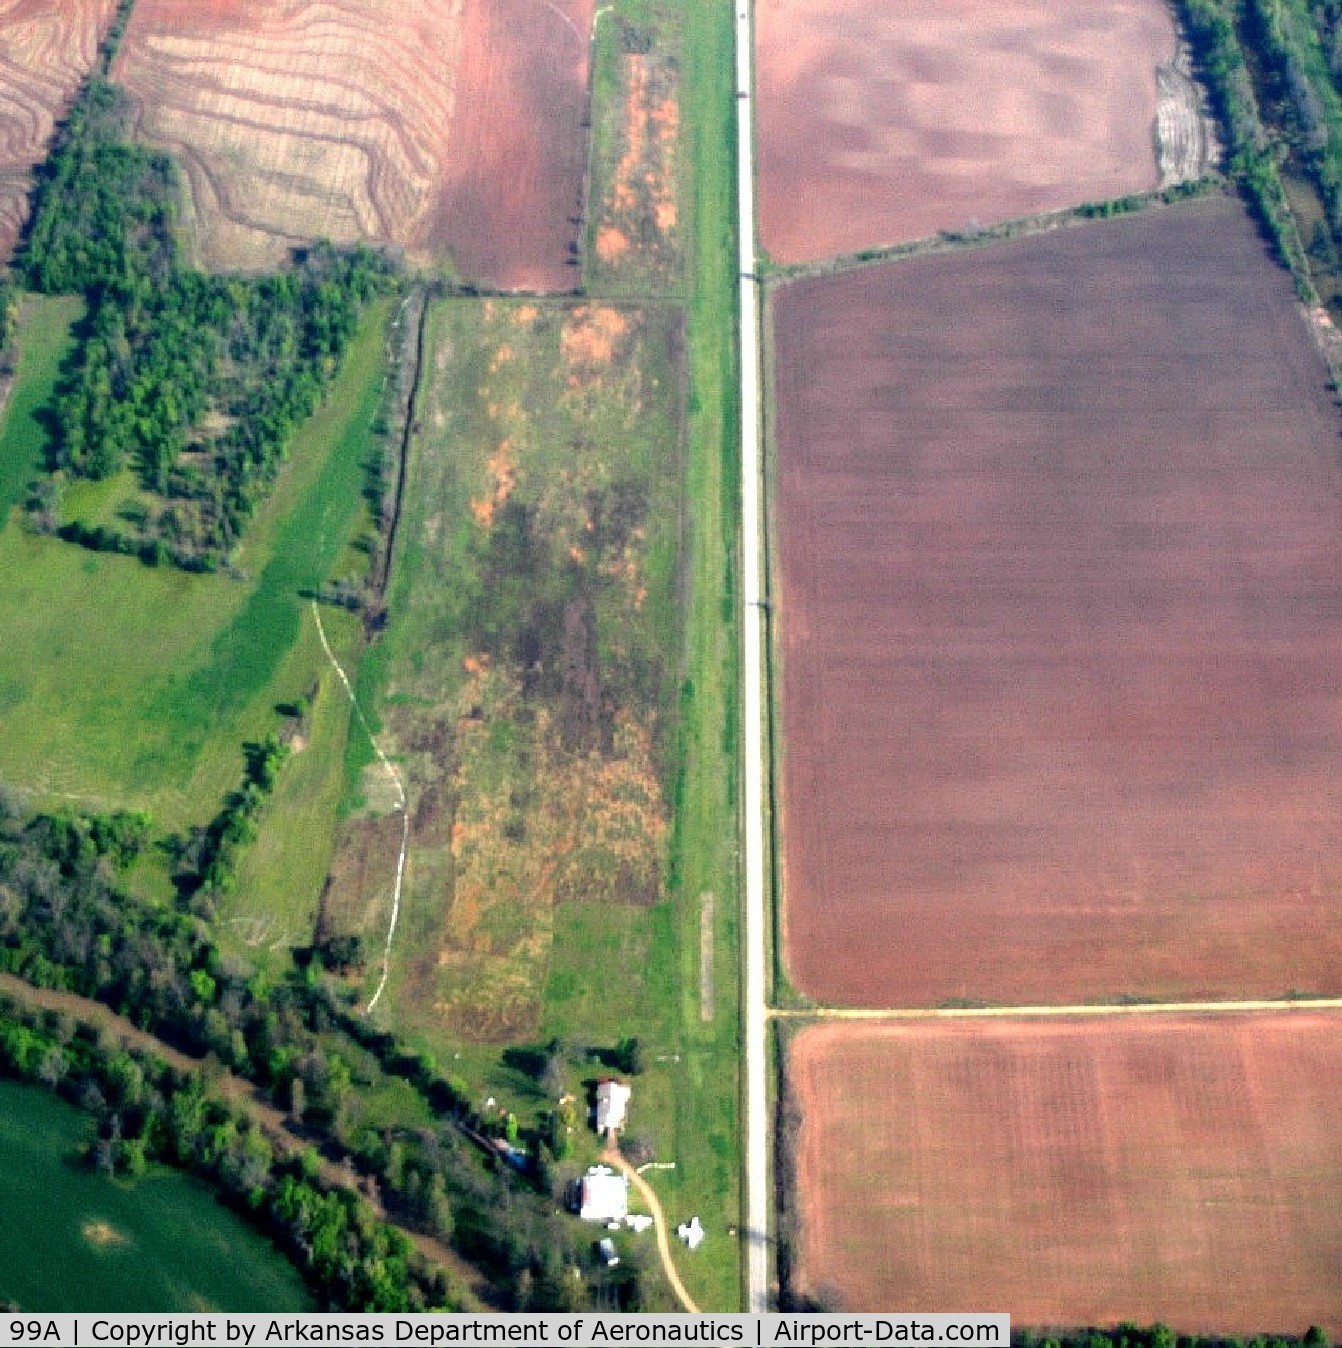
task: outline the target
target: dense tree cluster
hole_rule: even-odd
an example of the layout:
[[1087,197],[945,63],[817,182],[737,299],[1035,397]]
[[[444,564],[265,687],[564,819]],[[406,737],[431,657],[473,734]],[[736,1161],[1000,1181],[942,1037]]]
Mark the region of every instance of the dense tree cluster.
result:
[[[379,1188],[383,1202],[398,1221],[450,1240],[487,1275],[500,1305],[534,1309],[575,1309],[586,1295],[585,1284],[571,1275],[583,1262],[584,1235],[554,1209],[566,1176],[552,1170],[550,1153],[537,1147],[538,1164],[521,1174],[488,1141],[493,1122],[473,1113],[465,1086],[444,1079],[430,1058],[411,1052],[353,1011],[322,975],[316,961],[276,983],[222,957],[202,920],[183,908],[152,905],[130,895],[117,877],[127,855],[127,838],[140,836],[125,816],[106,820],[66,814],[26,816],[16,804],[0,799],[0,968],[32,983],[97,999],[165,1041],[198,1056],[212,1055],[226,1068],[256,1083],[333,1157],[346,1157]],[[422,1097],[441,1126],[407,1129],[366,1123],[358,1108],[358,1093],[386,1077],[400,1078]]]
[[1125,1324],[1109,1329],[1088,1329],[1041,1334],[1027,1331],[1012,1337],[1019,1348],[1329,1348],[1327,1336],[1317,1327],[1310,1327],[1302,1337],[1279,1335],[1259,1335],[1248,1339],[1209,1335],[1183,1335],[1162,1324],[1146,1327]]
[[1283,263],[1290,269],[1302,300],[1313,298],[1307,261],[1278,169],[1277,150],[1262,121],[1253,82],[1236,27],[1238,8],[1231,0],[1178,0],[1178,4],[1226,136],[1230,172]]
[[30,287],[45,293],[83,293],[91,305],[72,372],[59,388],[55,410],[58,430],[53,469],[100,480],[131,466],[154,501],[126,528],[70,524],[64,532],[72,541],[201,570],[217,566],[235,545],[249,516],[273,483],[293,432],[312,413],[335,374],[367,301],[393,284],[388,260],[365,248],[338,250],[323,244],[306,250],[291,273],[260,278],[210,277],[184,266],[175,236],[177,173],[171,159],[128,142],[129,101],[114,85],[95,77],[72,112],[39,176],[33,220],[18,266]]
[[0,379],[13,373],[14,361],[14,351],[18,314],[18,292],[11,277],[7,274],[0,274]]
[[0,1073],[53,1088],[96,1116],[98,1131],[89,1153],[91,1162],[108,1171],[138,1178],[152,1162],[168,1162],[211,1181],[231,1205],[273,1238],[303,1272],[326,1304],[355,1311],[402,1311],[456,1307],[444,1274],[427,1268],[404,1235],[376,1219],[368,1204],[350,1190],[323,1185],[315,1153],[282,1158],[253,1119],[211,1095],[201,1074],[179,1074],[155,1058],[103,1043],[97,1034],[60,1015],[41,1016],[0,1001]]

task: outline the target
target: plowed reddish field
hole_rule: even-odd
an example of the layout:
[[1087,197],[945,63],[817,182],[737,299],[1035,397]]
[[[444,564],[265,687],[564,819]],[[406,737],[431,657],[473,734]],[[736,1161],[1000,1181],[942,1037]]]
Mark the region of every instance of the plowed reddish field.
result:
[[95,64],[100,44],[116,10],[115,0],[0,0],[0,262],[7,260],[27,217],[31,167],[46,156],[56,119],[63,115],[77,88]]
[[1153,139],[1157,103],[1156,66],[1175,54],[1175,29],[1163,0],[988,0],[761,0],[757,7],[759,173],[762,245],[779,261],[797,262],[958,229],[1155,187],[1158,178]]
[[1170,998],[1342,990],[1342,427],[1284,273],[1272,265],[1238,204],[1220,198],[964,254],[933,257],[785,287],[776,297],[786,957],[796,984],[822,1002],[932,1006],[954,998],[1062,1004],[1133,994]]
[[804,1119],[795,1161],[802,1195],[800,1288],[862,1311],[1006,1310],[1020,1326],[1166,1322],[1185,1332],[1303,1331],[1311,1323],[1342,1331],[1342,1131],[1336,1125],[1336,1101],[1342,1086],[1342,1019],[1304,1012],[1209,1021],[1188,1018],[871,1027],[835,1024],[806,1030],[791,1048],[789,1076]]
[[394,243],[418,253],[447,251],[467,279],[511,287],[566,289],[575,284],[569,249],[577,239],[586,144],[587,71],[592,0],[330,0],[208,0],[138,0],[114,74],[138,98],[144,135],[178,154],[187,169],[204,257],[215,266],[249,268],[275,265],[294,244],[317,237]]

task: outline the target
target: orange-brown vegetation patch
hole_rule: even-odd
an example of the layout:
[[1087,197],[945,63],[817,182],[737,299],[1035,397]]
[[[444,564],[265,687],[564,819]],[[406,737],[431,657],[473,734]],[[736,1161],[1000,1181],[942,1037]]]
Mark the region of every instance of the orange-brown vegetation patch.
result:
[[637,263],[644,271],[669,271],[679,259],[680,74],[676,62],[663,52],[655,50],[622,54],[620,70],[624,98],[619,132],[620,154],[610,181],[597,207],[595,250],[599,262],[615,267],[622,263]]
[[[515,1039],[535,1032],[554,938],[556,904],[567,901],[651,904],[663,897],[668,807],[663,791],[663,691],[656,661],[647,558],[652,532],[676,528],[676,380],[661,386],[680,350],[663,317],[605,305],[462,304],[440,308],[422,424],[405,526],[422,570],[388,639],[394,651],[382,724],[411,794],[412,821],[403,942],[393,987],[398,1012],[420,1027],[483,1040]],[[358,902],[346,898],[343,911],[357,919]]]
[[1335,1015],[1303,1012],[1230,1018],[1156,1018],[888,1026],[827,1025],[806,1030],[792,1043],[786,1075],[801,1117],[793,1174],[800,1218],[798,1290],[861,1311],[989,1307],[1010,1312],[1014,1327],[1162,1322],[1200,1333],[1300,1332],[1311,1323],[1342,1331],[1342,1139],[1334,1108],[1342,1082],[1342,1021]]
[[95,67],[99,48],[116,12],[116,0],[0,0],[0,262],[9,257],[27,219],[32,167],[46,157],[55,123],[64,113],[81,82]]
[[566,382],[571,384],[585,380],[594,369],[611,365],[615,360],[630,329],[630,318],[625,312],[606,306],[583,306],[574,310],[564,324],[561,339],[563,357],[569,368]]
[[1002,220],[1155,187],[1159,179],[1154,146],[1158,65],[1174,56],[1177,36],[1164,0],[912,0],[878,5],[866,0],[762,0],[757,7],[759,172],[762,245],[780,262],[799,262]]
[[1167,999],[1342,991],[1342,509],[1338,410],[1290,287],[1237,202],[1216,198],[977,251],[878,267],[784,288],[776,297],[785,942],[787,962],[800,988],[822,1002],[923,1007],[958,998],[1061,1005],[1135,994]]
[[247,268],[275,266],[293,246],[321,236],[343,243],[367,240],[404,246],[414,252],[445,248],[468,278],[505,285],[565,286],[581,175],[589,0],[502,0],[428,0],[409,6],[389,0],[139,0],[113,72],[140,104],[142,134],[177,154],[187,170],[202,253],[212,265]]

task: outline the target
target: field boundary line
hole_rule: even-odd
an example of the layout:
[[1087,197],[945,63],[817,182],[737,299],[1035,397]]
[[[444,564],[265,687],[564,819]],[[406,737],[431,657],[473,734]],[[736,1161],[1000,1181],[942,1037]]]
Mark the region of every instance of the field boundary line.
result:
[[837,254],[807,262],[771,264],[760,279],[772,290],[803,282],[926,257],[986,249],[1066,229],[1079,228],[1098,222],[1172,208],[1199,197],[1233,194],[1226,177],[1213,168],[1200,176],[1166,187],[1062,207],[1055,210],[1013,218],[972,230],[945,229],[916,239]]
[[1222,1001],[1153,1002],[995,1007],[881,1008],[839,1008],[835,1007],[791,1008],[770,1007],[766,1013],[769,1018],[778,1020],[909,1021],[963,1019],[1013,1019],[1197,1014],[1239,1014],[1259,1012],[1306,1011],[1342,1011],[1342,997],[1292,998]]
[[365,1010],[365,1015],[371,1014],[383,993],[389,977],[391,952],[398,923],[409,837],[409,820],[407,796],[401,776],[382,749],[356,696],[349,678],[334,654],[326,635],[317,601],[312,599],[311,607],[323,649],[341,681],[355,715],[363,729],[376,755],[395,788],[397,799],[396,808],[402,816],[402,837],[397,863],[390,917],[383,950],[379,982]]

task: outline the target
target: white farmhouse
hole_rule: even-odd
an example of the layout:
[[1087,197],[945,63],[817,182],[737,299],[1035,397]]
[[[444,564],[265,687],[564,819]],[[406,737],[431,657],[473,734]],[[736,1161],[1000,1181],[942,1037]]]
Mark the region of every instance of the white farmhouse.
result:
[[625,1127],[628,1106],[632,1093],[630,1086],[615,1080],[604,1080],[598,1084],[596,1094],[596,1130],[601,1136]]

